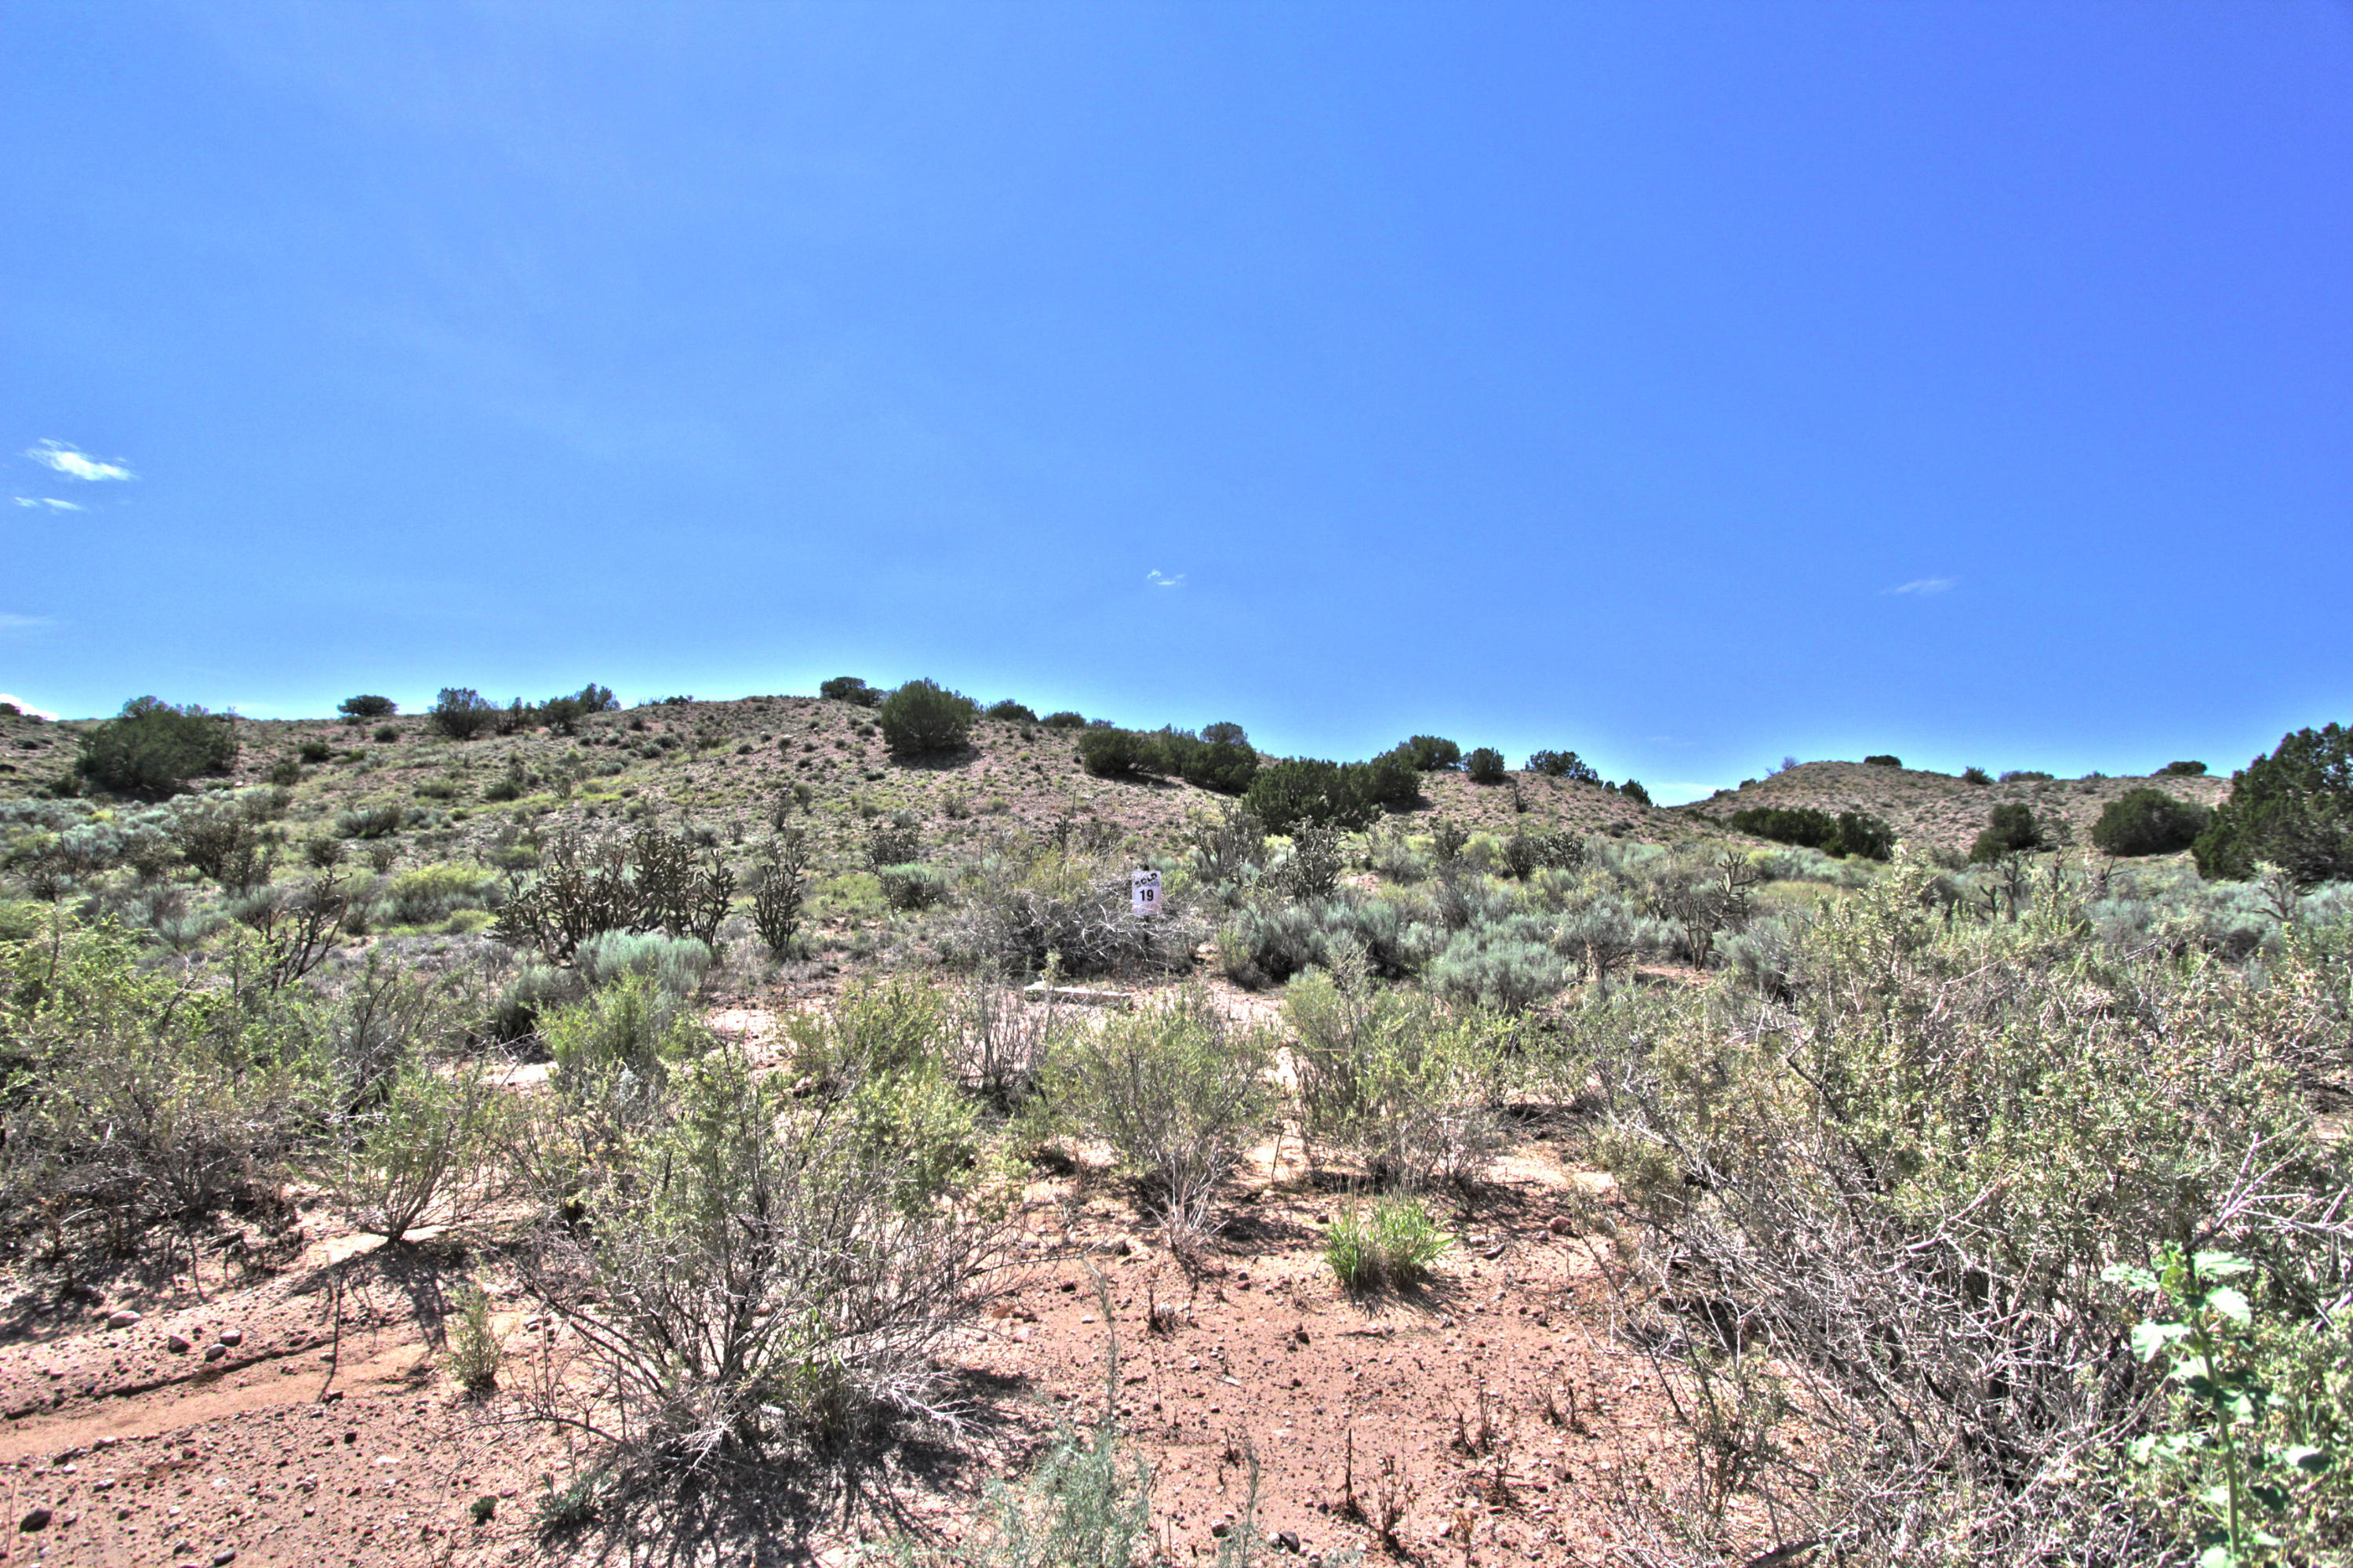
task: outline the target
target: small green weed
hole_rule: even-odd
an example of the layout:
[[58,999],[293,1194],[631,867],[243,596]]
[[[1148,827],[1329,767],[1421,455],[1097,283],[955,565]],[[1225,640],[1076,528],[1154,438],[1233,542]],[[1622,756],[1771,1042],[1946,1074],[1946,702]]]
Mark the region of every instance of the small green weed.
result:
[[[2295,1407],[2263,1381],[2254,1340],[2254,1315],[2247,1294],[2231,1282],[2253,1274],[2254,1265],[2242,1256],[2214,1250],[2189,1254],[2169,1243],[2159,1251],[2155,1270],[2119,1265],[2104,1271],[2104,1278],[2156,1295],[2159,1312],[2132,1329],[2132,1347],[2144,1363],[2168,1359],[2167,1379],[2183,1391],[2179,1427],[2137,1438],[2129,1448],[2134,1462],[2186,1478],[2208,1519],[2197,1531],[2200,1568],[2235,1568],[2278,1560],[2284,1542],[2266,1527],[2291,1523],[2299,1492],[2331,1466],[2333,1457],[2326,1447],[2296,1441],[2287,1418]],[[2219,1483],[2200,1487],[2195,1482],[2211,1479],[2219,1467]]]
[[1377,1199],[1368,1211],[1351,1209],[1335,1221],[1325,1241],[1324,1256],[1338,1280],[1348,1289],[1408,1288],[1423,1281],[1451,1245],[1451,1240],[1434,1222],[1419,1201],[1400,1194]]

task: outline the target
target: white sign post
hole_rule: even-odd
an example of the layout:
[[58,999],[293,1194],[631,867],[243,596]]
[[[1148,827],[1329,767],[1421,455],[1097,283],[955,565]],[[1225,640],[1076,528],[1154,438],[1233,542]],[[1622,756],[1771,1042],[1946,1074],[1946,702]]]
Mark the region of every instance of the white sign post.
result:
[[1162,885],[1160,873],[1154,870],[1138,870],[1131,873],[1131,896],[1132,913],[1138,917],[1155,917],[1161,911]]

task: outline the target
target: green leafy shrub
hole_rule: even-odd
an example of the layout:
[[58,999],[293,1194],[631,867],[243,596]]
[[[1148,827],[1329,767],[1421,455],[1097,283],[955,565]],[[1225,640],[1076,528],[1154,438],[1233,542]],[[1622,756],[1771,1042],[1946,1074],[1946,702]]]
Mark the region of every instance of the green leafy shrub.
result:
[[1365,763],[1343,765],[1343,771],[1359,795],[1378,806],[1408,808],[1420,800],[1421,772],[1414,764],[1409,753],[1402,747],[1376,757]]
[[740,1467],[833,1452],[901,1420],[940,1422],[955,1417],[948,1350],[977,1319],[1008,1244],[1002,1228],[943,1185],[913,1190],[910,1172],[924,1167],[878,1118],[904,1116],[888,1097],[795,1093],[784,1075],[759,1074],[739,1050],[723,1047],[678,1069],[638,1119],[611,1129],[608,1154],[586,1172],[563,1173],[543,1206],[551,1217],[525,1255],[524,1283],[583,1347],[579,1387],[546,1390],[538,1414],[565,1414],[575,1429],[604,1440],[617,1470],[649,1480],[736,1475]]
[[370,840],[385,838],[400,832],[405,812],[398,803],[381,802],[347,809],[338,813],[334,820],[334,831],[340,838]]
[[1329,967],[1303,973],[1285,992],[1285,1014],[1296,1035],[1292,1062],[1303,1139],[1313,1160],[1335,1150],[1359,1160],[1367,1177],[1383,1188],[1420,1191],[1442,1182],[1465,1185],[1480,1179],[1504,1143],[1499,1116],[1508,1026],[1492,1014],[1441,1010],[1429,994],[1375,985],[1369,956],[1362,948],[1335,939]]
[[986,717],[999,721],[1027,724],[1038,724],[1038,716],[1031,708],[1017,701],[1007,699],[991,704],[986,710]]
[[1903,766],[1899,758],[1893,755],[1883,754],[1867,756],[1862,759],[1864,765],[1869,766],[1899,768]]
[[625,1071],[638,1082],[659,1081],[671,1065],[697,1059],[712,1045],[709,1032],[676,997],[645,974],[631,973],[593,991],[582,1001],[542,1015],[538,1031],[554,1062],[561,1082],[584,1088]]
[[1883,861],[1892,857],[1895,839],[1891,826],[1877,817],[1852,811],[1833,815],[1810,808],[1753,807],[1733,813],[1727,822],[1736,831],[1785,843],[1820,850],[1835,856],[1851,855]]
[[442,688],[427,712],[427,722],[438,733],[452,740],[467,741],[494,727],[502,710],[471,688]]
[[239,751],[231,717],[213,715],[199,705],[172,705],[150,695],[128,701],[118,716],[82,733],[75,771],[95,787],[119,793],[156,799],[177,792],[194,777],[228,773]]
[[535,1033],[540,1017],[551,1009],[579,1000],[583,985],[577,973],[538,963],[526,963],[501,986],[491,1007],[486,1027],[492,1041],[502,1044],[524,1039]]
[[1058,730],[1075,730],[1087,728],[1089,721],[1080,713],[1070,710],[1061,710],[1048,715],[1039,722],[1044,728]]
[[1735,831],[1784,843],[1821,849],[1838,836],[1838,821],[1831,814],[1812,808],[1754,807],[1734,812],[1727,821]]
[[1486,785],[1501,784],[1506,774],[1505,761],[1501,753],[1493,748],[1482,747],[1470,752],[1464,760],[1465,770],[1473,783]]
[[1498,922],[1474,924],[1458,932],[1427,969],[1428,982],[1438,991],[1462,1003],[1479,1005],[1507,1013],[1522,1012],[1564,989],[1568,978],[1563,960],[1546,941],[1550,930],[1534,916],[1518,916]]
[[2012,853],[2030,853],[2044,848],[2047,834],[2030,806],[2023,802],[2010,802],[1996,806],[1989,815],[1988,827],[1980,832],[1972,846],[1969,856],[1972,863],[1994,862]]
[[1528,770],[1546,777],[1588,783],[1599,783],[1599,772],[1585,762],[1574,751],[1541,750],[1531,755],[1527,763]]
[[2007,770],[2000,776],[2000,782],[2005,783],[2026,782],[2048,782],[2053,780],[2054,776],[2047,771],[2026,769]]
[[938,868],[918,863],[877,867],[875,874],[884,900],[893,910],[918,911],[933,907],[947,898],[948,879]]
[[375,917],[384,924],[422,925],[442,920],[459,910],[483,907],[498,888],[495,875],[482,868],[445,863],[416,867],[391,877],[376,901]]
[[2284,736],[2272,753],[2259,756],[2232,776],[2232,792],[2194,842],[2193,851],[2200,874],[2211,879],[2247,880],[2263,862],[2282,866],[2300,887],[2353,878],[2353,731],[2333,723],[2319,730],[2306,728]]
[[361,1227],[396,1244],[419,1226],[458,1223],[469,1217],[483,1198],[489,1150],[504,1098],[474,1069],[445,1075],[412,1063],[391,1078],[380,1102],[344,1119],[339,1134],[349,1141],[320,1165],[319,1179]]
[[1647,808],[1652,803],[1646,788],[1634,779],[1628,779],[1615,787],[1618,793]]
[[581,942],[575,953],[575,967],[584,980],[591,987],[603,987],[634,975],[648,980],[666,996],[682,999],[693,996],[715,960],[712,948],[696,938],[670,936],[660,932],[614,931],[601,932]]
[[1743,1034],[1723,996],[1631,995],[1579,1018],[1580,1062],[1599,1067],[1609,1109],[1599,1150],[1639,1229],[1647,1278],[1692,1306],[1637,1328],[1672,1336],[1686,1376],[1742,1343],[1765,1343],[1806,1389],[1778,1442],[1755,1450],[1749,1485],[1792,1512],[1780,1527],[1790,1539],[1901,1514],[1915,1552],[1958,1562],[2193,1562],[2204,1520],[2189,1497],[2120,1484],[2123,1444],[2176,1423],[2181,1407],[2126,1350],[2131,1306],[2115,1267],[2138,1268],[2179,1239],[2264,1260],[2311,1364],[2300,1385],[2340,1408],[2349,1358],[2334,1304],[2341,1288],[2343,1151],[2318,1138],[2298,1077],[2320,1019],[2343,1017],[2332,959],[2288,955],[2257,984],[2212,959],[2162,952],[2114,960],[2089,949],[2078,911],[2051,894],[2019,925],[1944,924],[1927,867],[1905,866],[1824,910],[1798,948],[1785,1006],[1771,1030]]
[[1265,1092],[1262,1076],[1277,1043],[1272,1032],[1238,1026],[1198,987],[1142,1001],[1133,1012],[1113,1016],[1097,1031],[1074,1035],[1051,1059],[1042,1080],[1040,1103],[1053,1126],[1108,1143],[1138,1183],[1149,1211],[1159,1218],[1174,1245],[1189,1248],[1208,1231],[1219,1188],[1254,1131]]
[[1419,1200],[1400,1194],[1377,1199],[1367,1210],[1352,1207],[1340,1213],[1326,1234],[1324,1254],[1327,1265],[1345,1289],[1359,1292],[1386,1288],[1409,1289],[1421,1283],[1451,1246],[1451,1239],[1440,1230]]
[[1502,858],[1508,875],[1525,881],[1541,868],[1573,869],[1584,862],[1585,846],[1581,838],[1570,832],[1517,828],[1503,844]]
[[347,724],[357,725],[370,719],[388,717],[397,713],[397,705],[390,697],[375,694],[362,694],[344,699],[338,706],[338,711]]
[[977,704],[927,679],[916,679],[899,687],[879,705],[877,722],[892,755],[905,758],[956,751],[967,745],[971,727],[979,712]]
[[2093,843],[2104,853],[2121,858],[2168,853],[2189,848],[2212,817],[2207,808],[2178,799],[2155,788],[2140,788],[2128,792],[2105,805],[2092,832]]
[[315,739],[306,739],[298,745],[297,750],[300,762],[314,766],[327,763],[333,755],[333,747],[324,740]]
[[1146,1460],[1120,1439],[1115,1389],[1092,1441],[1065,1419],[1052,1442],[1018,1487],[993,1480],[985,1499],[990,1516],[976,1537],[951,1548],[934,1543],[895,1542],[902,1568],[1132,1568],[1151,1535],[1154,1475]]
[[[451,1293],[453,1309],[448,1320],[448,1363],[451,1375],[466,1393],[480,1395],[495,1390],[505,1350],[491,1319],[490,1297],[477,1281],[461,1279]],[[486,1522],[495,1512],[496,1498],[477,1499],[475,1516],[477,1523]]]
[[1991,784],[1993,779],[1984,768],[1974,766],[1966,767],[1960,777],[1963,782],[1973,785],[1983,786]]
[[[1234,796],[1245,792],[1261,762],[1240,726],[1223,721],[1208,726],[1198,735],[1171,726],[1141,737],[1145,752],[1137,765],[1145,770],[1180,778],[1198,788]],[[1089,731],[1086,740],[1098,732]]]
[[1294,758],[1267,762],[1257,769],[1243,797],[1250,810],[1271,833],[1287,836],[1299,825],[1333,826],[1351,832],[1367,827],[1379,814],[1380,803],[1366,791],[1365,777],[1327,760]]
[[620,705],[611,689],[591,682],[577,693],[547,699],[532,710],[532,717],[558,736],[577,736],[581,720],[591,715],[617,710]]
[[1832,841],[1822,846],[1826,853],[1884,862],[1892,859],[1896,841],[1892,826],[1876,816],[1852,811],[1841,811],[1837,819],[1838,830]]
[[2189,760],[2177,760],[2168,763],[2158,771],[2162,775],[2187,776],[2203,776],[2208,770],[2207,765],[2203,761]]
[[1462,761],[1461,747],[1452,740],[1432,736],[1415,736],[1405,741],[1398,749],[1406,753],[1411,766],[1419,771],[1452,770],[1459,768]]
[[1113,727],[1094,727],[1081,732],[1078,743],[1079,759],[1089,773],[1098,777],[1123,777],[1135,771],[1145,763],[1148,750],[1146,737],[1133,731]]
[[2144,1363],[2170,1362],[2167,1380],[2178,1384],[2176,1430],[2147,1433],[2130,1446],[2135,1463],[2157,1470],[2159,1492],[2197,1499],[2206,1520],[2195,1534],[2202,1563],[2237,1565],[2299,1558],[2321,1541],[2290,1542],[2274,1531],[2304,1535],[2316,1481],[2333,1467],[2334,1412],[2315,1408],[2314,1388],[2283,1393],[2265,1381],[2253,1308],[2247,1291],[2235,1283],[2257,1273],[2252,1261],[2222,1250],[2189,1253],[2170,1241],[2158,1248],[2155,1269],[2114,1264],[2103,1278],[2152,1295],[2160,1315],[2139,1322],[2131,1332],[2134,1352]]
[[881,689],[871,687],[861,678],[844,675],[828,679],[820,683],[819,694],[822,699],[843,702],[858,706],[871,708],[881,706],[885,694]]

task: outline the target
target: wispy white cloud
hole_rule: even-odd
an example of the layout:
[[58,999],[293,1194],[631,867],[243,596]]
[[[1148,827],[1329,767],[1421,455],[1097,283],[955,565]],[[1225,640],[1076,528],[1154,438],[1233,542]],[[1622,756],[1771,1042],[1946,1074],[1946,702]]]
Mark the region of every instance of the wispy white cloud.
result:
[[0,634],[38,630],[56,624],[52,618],[0,612]]
[[0,704],[6,704],[14,706],[22,714],[31,716],[52,721],[59,717],[56,713],[37,708],[8,693],[0,693]]
[[78,503],[59,498],[16,496],[12,498],[16,506],[27,508],[45,508],[57,511],[79,512],[86,509]]
[[1886,590],[1889,594],[1899,595],[1931,596],[1941,594],[1957,586],[1958,579],[1950,577],[1927,577],[1913,580]]
[[1180,573],[1170,576],[1155,569],[1147,573],[1146,581],[1153,586],[1167,588],[1182,588],[1186,582],[1186,574]]
[[45,439],[35,447],[26,450],[24,455],[68,477],[82,481],[128,481],[137,477],[125,466],[91,458],[70,444]]

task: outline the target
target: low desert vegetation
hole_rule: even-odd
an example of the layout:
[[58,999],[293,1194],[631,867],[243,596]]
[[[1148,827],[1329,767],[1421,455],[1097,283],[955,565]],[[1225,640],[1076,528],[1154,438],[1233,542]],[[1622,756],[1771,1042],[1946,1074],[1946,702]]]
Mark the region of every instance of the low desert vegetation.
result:
[[[995,1447],[1008,1396],[958,1360],[1046,1264],[1094,1267],[1075,1216],[1105,1213],[1200,1298],[1241,1288],[1264,1248],[1296,1245],[1283,1310],[1467,1315],[1523,1262],[1490,1235],[1535,1145],[1576,1177],[1546,1234],[1590,1265],[1548,1308],[1650,1380],[1672,1457],[1591,1496],[1645,1562],[2237,1563],[2332,1563],[2353,1547],[2350,1171],[2337,1126],[2353,1097],[2353,916],[2346,731],[2300,730],[2232,779],[1956,779],[1867,758],[1875,788],[1948,790],[1976,844],[1930,843],[1808,776],[1863,776],[1853,763],[1790,764],[1737,811],[1661,813],[1566,750],[1510,771],[1495,751],[1421,734],[1359,762],[1264,756],[1235,724],[1135,730],[909,681],[886,691],[839,676],[819,696],[617,707],[605,688],[503,706],[454,686],[414,716],[376,697],[267,729],[150,699],[57,735],[38,789],[0,801],[0,1251],[27,1300],[80,1315],[89,1282],[170,1274],[179,1255],[285,1268],[322,1225],[449,1279],[436,1366],[464,1409],[568,1436],[576,1467],[544,1486],[542,1524],[629,1542],[713,1498],[785,1493],[822,1512],[858,1486],[916,1488],[964,1463],[955,1531],[872,1526],[875,1552],[912,1562],[1155,1562],[1171,1538],[1113,1332],[1180,1333],[1184,1300],[1099,1298],[1106,1399],[1036,1427],[1027,1453]],[[1373,1552],[1402,1552],[1409,1478],[1394,1461],[1345,1471],[1322,1511]],[[1533,1476],[1486,1407],[1457,1419],[1481,1510],[1525,1509]],[[1236,1437],[1221,1561],[1279,1560],[1255,1526],[1254,1455]],[[1133,913],[1132,878],[1158,873],[1159,914]],[[1351,1393],[1335,1388],[1319,1418],[1351,1432]],[[1567,1393],[1536,1418],[1579,1430]]]

